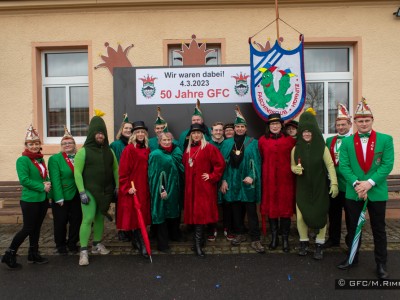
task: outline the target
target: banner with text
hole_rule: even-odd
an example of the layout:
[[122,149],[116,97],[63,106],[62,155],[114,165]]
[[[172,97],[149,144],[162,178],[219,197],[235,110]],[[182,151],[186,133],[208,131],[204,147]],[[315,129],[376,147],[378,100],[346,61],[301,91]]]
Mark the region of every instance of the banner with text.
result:
[[136,105],[167,104],[188,104],[195,103],[198,98],[203,103],[252,103],[250,92],[250,67],[241,65],[239,66],[234,66],[214,67],[210,66],[204,67],[176,68],[167,68],[163,67],[157,68],[136,68]]

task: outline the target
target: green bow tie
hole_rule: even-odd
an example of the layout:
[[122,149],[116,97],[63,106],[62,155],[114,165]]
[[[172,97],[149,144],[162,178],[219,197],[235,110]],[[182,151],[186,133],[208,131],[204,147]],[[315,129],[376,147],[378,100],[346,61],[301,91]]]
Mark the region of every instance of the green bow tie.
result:
[[337,139],[339,139],[340,140],[345,138],[347,136],[339,136],[338,134]]
[[366,133],[364,134],[359,134],[359,137],[362,138],[369,138],[370,137],[370,133]]
[[70,159],[74,159],[75,155],[68,155],[69,160]]

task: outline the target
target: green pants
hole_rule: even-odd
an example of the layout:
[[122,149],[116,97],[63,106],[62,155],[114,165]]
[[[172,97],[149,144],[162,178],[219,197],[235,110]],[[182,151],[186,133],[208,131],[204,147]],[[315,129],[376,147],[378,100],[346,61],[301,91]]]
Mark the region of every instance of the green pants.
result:
[[81,204],[83,217],[81,226],[80,227],[80,243],[81,247],[87,247],[89,240],[91,232],[92,224],[93,224],[93,242],[99,242],[102,240],[104,229],[104,217],[99,210],[97,206],[96,202],[94,198],[90,193],[86,191],[87,194],[90,200],[87,205]]

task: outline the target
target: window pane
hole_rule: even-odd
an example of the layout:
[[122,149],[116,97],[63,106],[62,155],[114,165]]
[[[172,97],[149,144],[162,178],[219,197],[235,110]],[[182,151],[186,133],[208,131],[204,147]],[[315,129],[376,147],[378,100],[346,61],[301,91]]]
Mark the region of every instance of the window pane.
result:
[[347,109],[349,109],[349,83],[345,82],[334,82],[336,83],[328,82],[328,99],[329,111],[328,115],[329,129],[329,133],[332,134],[336,132],[335,125],[335,120],[336,120],[338,104],[340,103],[346,106]]
[[88,87],[70,87],[70,97],[71,99],[70,103],[71,128],[70,128],[72,136],[86,136],[88,132],[89,122],[89,104]]
[[46,88],[46,105],[47,113],[46,111],[47,123],[47,137],[59,137],[63,136],[64,132],[64,124],[66,124],[66,109],[65,102],[66,104],[65,93],[65,87],[52,87],[50,88]]
[[88,76],[88,56],[87,52],[74,52],[70,53],[45,53],[45,77],[59,77],[82,76]]
[[317,114],[316,117],[319,127],[323,133],[324,131],[324,85],[321,81],[316,83],[307,83],[306,86],[306,99],[304,108],[306,109],[310,107],[311,107],[315,110]]
[[349,48],[305,48],[304,51],[305,73],[323,72],[349,72]]

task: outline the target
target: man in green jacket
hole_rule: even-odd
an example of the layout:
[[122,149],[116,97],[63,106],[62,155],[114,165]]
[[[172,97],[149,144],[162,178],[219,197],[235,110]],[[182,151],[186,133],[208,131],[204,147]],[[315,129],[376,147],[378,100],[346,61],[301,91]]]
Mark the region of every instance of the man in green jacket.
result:
[[339,169],[339,155],[340,149],[343,139],[351,135],[352,124],[350,116],[346,107],[342,104],[338,104],[338,110],[337,117],[335,121],[335,126],[337,133],[337,135],[329,137],[326,141],[326,145],[331,155],[334,164],[339,186],[339,195],[335,198],[330,197],[329,210],[329,237],[323,248],[338,247],[340,244],[342,221],[342,210],[345,209],[345,214],[346,230],[348,227],[348,220],[347,211],[345,208],[345,201],[346,181]]
[[[388,273],[386,269],[387,257],[387,239],[385,227],[385,220],[386,202],[388,199],[387,177],[393,169],[394,159],[394,152],[393,137],[382,133],[376,132],[372,129],[374,118],[372,113],[364,98],[363,98],[357,107],[354,117],[357,133],[354,135],[343,140],[341,147],[339,159],[340,163],[339,169],[346,179],[346,206],[348,211],[349,221],[349,233],[348,246],[350,250],[355,233],[359,216],[365,202],[368,198],[367,206],[375,245],[374,253],[377,266],[377,278],[384,279],[388,277]],[[339,269],[348,269],[350,266],[347,258],[342,263],[338,265]],[[353,261],[353,265],[358,264],[358,251]]]

